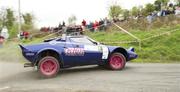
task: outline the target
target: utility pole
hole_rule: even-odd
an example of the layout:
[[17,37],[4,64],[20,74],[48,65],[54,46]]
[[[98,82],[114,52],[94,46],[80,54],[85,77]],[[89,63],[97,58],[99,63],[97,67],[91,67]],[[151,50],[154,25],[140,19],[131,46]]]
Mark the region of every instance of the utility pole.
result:
[[21,2],[22,1],[18,0],[18,20],[19,18],[18,23],[18,29],[20,35],[21,29]]

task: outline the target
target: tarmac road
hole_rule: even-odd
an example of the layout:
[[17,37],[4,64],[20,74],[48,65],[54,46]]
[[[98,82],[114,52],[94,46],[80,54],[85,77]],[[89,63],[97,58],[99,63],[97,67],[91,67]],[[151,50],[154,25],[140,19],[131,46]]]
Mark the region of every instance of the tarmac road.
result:
[[23,68],[23,64],[19,63],[10,63],[0,62],[0,92],[180,92],[180,64],[145,64],[127,63],[126,67],[124,70],[120,71],[112,71],[100,68],[96,66],[93,66],[79,67],[63,70],[61,70],[57,76],[58,77],[46,79],[40,77],[37,71],[32,68]]

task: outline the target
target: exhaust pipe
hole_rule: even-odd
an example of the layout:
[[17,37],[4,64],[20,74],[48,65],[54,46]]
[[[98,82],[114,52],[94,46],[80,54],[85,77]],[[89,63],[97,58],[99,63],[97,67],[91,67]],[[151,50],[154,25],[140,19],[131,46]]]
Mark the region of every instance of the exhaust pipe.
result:
[[33,67],[35,66],[31,63],[25,63],[24,66],[24,68],[29,67]]

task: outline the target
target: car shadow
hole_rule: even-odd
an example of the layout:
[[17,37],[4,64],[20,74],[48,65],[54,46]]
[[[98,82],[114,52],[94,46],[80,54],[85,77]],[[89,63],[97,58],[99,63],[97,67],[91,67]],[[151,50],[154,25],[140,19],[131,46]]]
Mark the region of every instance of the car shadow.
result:
[[90,66],[86,67],[77,67],[71,68],[67,69],[69,68],[60,70],[61,73],[59,74],[63,74],[74,73],[81,72],[81,73],[85,72],[89,72],[94,71],[95,72],[96,71],[100,71],[107,70],[107,69],[97,66]]
[[[86,72],[90,73],[93,72],[91,73],[96,72],[102,72],[100,71],[104,72],[103,71],[110,72],[114,71],[112,72],[119,72],[119,71],[115,71],[105,68],[97,66],[88,66],[86,67],[78,67],[66,69],[60,70],[60,73],[59,71],[58,76],[61,75],[71,74],[82,73],[88,73]],[[132,68],[127,66],[122,70],[119,70],[122,71],[126,71]]]
[[[96,73],[107,72],[108,75],[108,72],[120,72],[118,71],[114,71],[106,69],[101,67],[95,66],[88,66],[86,67],[79,67],[64,69],[60,70],[56,77],[52,78],[45,78],[41,76],[40,75],[37,70],[30,69],[27,71],[20,72],[10,76],[3,78],[0,79],[0,84],[6,83],[21,82],[31,82],[36,81],[34,82],[42,81],[50,79],[52,79],[56,78],[56,79],[60,77],[64,78],[72,75],[75,76],[77,75],[78,77],[81,73],[82,75],[86,74],[93,73],[91,74]],[[121,72],[125,72],[131,70],[132,67],[130,67],[126,66],[122,71],[121,69]]]

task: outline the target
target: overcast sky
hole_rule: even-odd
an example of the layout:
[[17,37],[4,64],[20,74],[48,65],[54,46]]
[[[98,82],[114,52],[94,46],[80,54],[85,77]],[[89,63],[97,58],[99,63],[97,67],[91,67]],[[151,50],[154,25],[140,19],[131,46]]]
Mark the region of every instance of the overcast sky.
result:
[[[72,15],[74,15],[77,17],[78,21],[78,23],[84,19],[88,20],[86,21],[91,21],[98,20],[107,16],[108,16],[108,7],[114,3],[116,2],[121,5],[122,8],[130,9],[131,8],[134,6],[144,5],[147,3],[152,3],[155,1],[153,0],[21,0],[21,11],[24,13],[29,12],[34,14],[36,18],[36,21],[37,27],[48,26],[56,26],[61,21],[67,21],[68,17]],[[18,7],[18,0],[0,0],[0,7],[3,8],[11,8],[16,11],[17,11]]]

